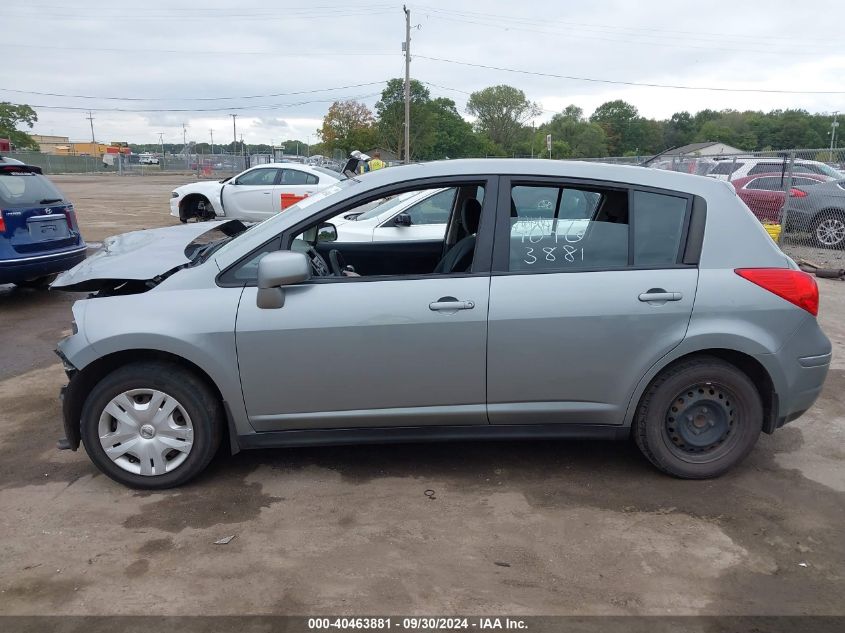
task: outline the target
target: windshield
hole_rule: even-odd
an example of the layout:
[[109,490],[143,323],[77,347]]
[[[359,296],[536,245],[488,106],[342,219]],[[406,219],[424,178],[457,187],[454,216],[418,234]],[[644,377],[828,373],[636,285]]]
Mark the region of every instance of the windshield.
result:
[[30,206],[55,202],[61,202],[64,198],[62,194],[48,179],[37,173],[6,167],[0,173],[0,205],[5,207],[20,206]]
[[377,217],[386,212],[397,207],[402,203],[418,194],[418,191],[413,191],[390,198],[373,208],[363,213],[356,218],[356,221],[367,220]]
[[831,177],[837,179],[842,179],[845,175],[845,174],[826,164],[820,163],[818,166],[820,170],[823,174]]

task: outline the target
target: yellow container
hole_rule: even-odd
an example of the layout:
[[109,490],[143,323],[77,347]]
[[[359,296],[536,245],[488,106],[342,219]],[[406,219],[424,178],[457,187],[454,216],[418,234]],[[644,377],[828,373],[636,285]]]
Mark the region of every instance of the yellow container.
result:
[[777,242],[780,236],[781,230],[781,224],[765,223],[763,225],[765,229],[772,239]]

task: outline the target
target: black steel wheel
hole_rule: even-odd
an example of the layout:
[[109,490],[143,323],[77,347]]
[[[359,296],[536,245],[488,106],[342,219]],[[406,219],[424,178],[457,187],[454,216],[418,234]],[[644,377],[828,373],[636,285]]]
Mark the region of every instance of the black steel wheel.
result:
[[707,356],[698,356],[672,365],[655,378],[644,393],[635,417],[633,432],[639,448],[652,463],[664,472],[683,478],[707,478],[720,475],[739,463],[751,450],[762,429],[763,410],[759,392],[748,376],[737,367],[723,360]]

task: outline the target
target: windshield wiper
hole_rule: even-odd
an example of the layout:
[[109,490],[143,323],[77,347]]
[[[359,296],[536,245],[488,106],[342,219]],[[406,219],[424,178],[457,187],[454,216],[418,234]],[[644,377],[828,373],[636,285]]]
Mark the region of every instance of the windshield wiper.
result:
[[46,198],[39,201],[39,204],[48,204],[62,201],[62,198]]

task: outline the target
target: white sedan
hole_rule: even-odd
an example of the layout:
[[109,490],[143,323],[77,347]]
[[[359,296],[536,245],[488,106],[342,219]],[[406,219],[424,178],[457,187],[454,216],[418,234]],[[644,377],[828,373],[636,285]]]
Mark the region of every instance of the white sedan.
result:
[[313,193],[339,182],[344,177],[336,172],[320,167],[283,163],[270,163],[250,168],[233,177],[219,181],[200,181],[181,186],[172,191],[170,203],[171,215],[185,222],[192,218],[199,220],[209,220],[217,218],[236,219],[251,222],[261,221],[285,209]]
[[456,192],[455,188],[439,188],[405,193],[380,202],[375,206],[369,205],[333,218],[330,222],[336,226],[338,235],[337,240],[346,242],[413,241],[444,240],[447,220],[453,204]]

